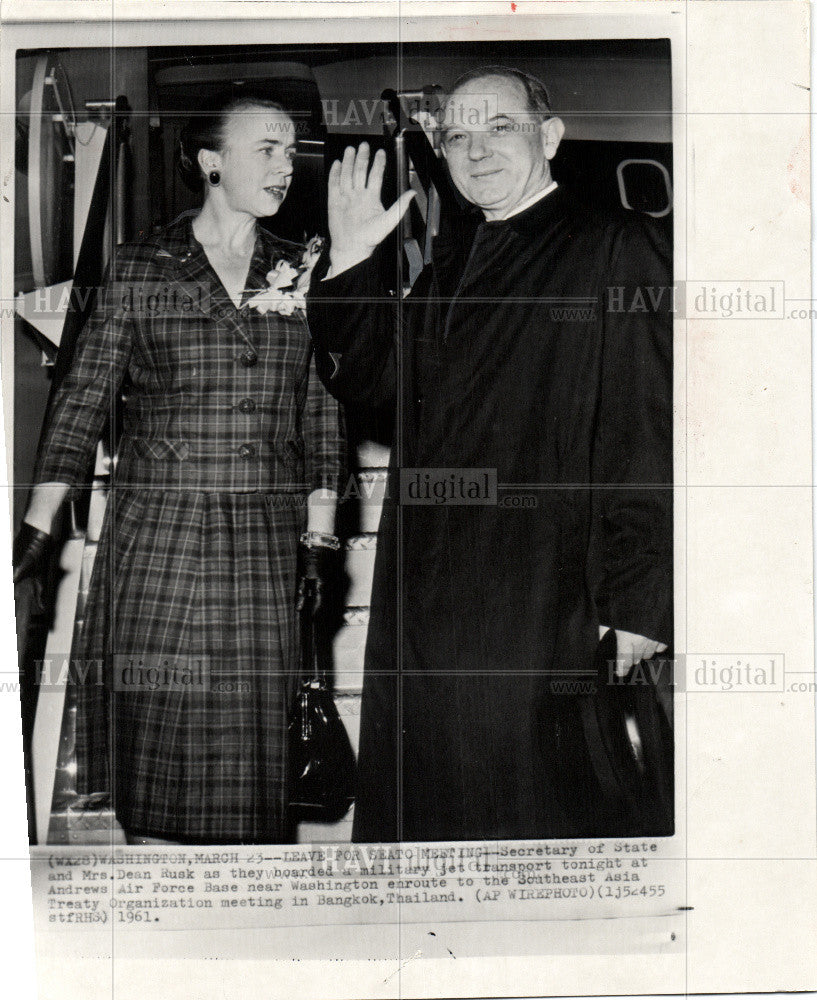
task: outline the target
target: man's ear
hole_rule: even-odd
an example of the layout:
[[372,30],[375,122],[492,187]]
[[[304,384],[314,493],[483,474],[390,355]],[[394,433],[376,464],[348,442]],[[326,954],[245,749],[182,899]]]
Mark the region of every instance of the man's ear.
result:
[[556,154],[559,145],[564,134],[565,128],[563,121],[557,117],[551,117],[540,124],[543,149],[547,160],[551,160]]

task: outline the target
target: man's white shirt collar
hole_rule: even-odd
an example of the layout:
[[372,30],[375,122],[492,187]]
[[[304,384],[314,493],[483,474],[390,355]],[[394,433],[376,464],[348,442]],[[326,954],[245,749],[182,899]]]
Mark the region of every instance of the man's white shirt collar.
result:
[[503,221],[524,211],[556,189],[558,185],[556,181],[552,181],[548,186],[529,197],[500,219],[490,221]]

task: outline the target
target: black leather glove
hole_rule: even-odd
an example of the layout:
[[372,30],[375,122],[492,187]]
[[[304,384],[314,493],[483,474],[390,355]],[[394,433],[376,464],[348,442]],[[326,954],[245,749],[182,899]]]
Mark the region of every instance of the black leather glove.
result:
[[14,585],[26,581],[30,581],[32,603],[30,607],[36,613],[42,614],[45,610],[44,596],[49,568],[49,561],[53,545],[53,536],[24,522],[23,522],[14,540],[12,555],[13,579]]
[[299,558],[301,568],[297,596],[296,611],[301,612],[309,603],[313,616],[321,608],[323,587],[330,575],[336,551],[327,547],[319,546],[308,547],[300,545]]
[[14,585],[30,577],[41,577],[46,569],[53,541],[53,536],[23,521],[14,541],[12,555],[13,581]]

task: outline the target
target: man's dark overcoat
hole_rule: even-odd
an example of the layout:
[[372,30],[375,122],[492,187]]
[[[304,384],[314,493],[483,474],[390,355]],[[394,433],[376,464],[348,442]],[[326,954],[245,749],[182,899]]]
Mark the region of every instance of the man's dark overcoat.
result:
[[[553,757],[541,716],[552,679],[592,665],[600,623],[668,643],[672,641],[672,517],[671,268],[669,255],[655,229],[630,214],[622,218],[585,211],[562,186],[514,217],[455,228],[435,241],[433,260],[401,303],[384,294],[377,255],[326,281],[327,255],[314,271],[307,313],[320,376],[339,401],[367,406],[397,401],[398,418],[389,489],[380,526],[365,669],[354,840],[371,841],[557,837],[649,832],[612,829],[579,741],[570,760]],[[448,482],[452,470],[496,470],[499,498],[491,503],[412,503],[418,468]],[[569,773],[570,800],[555,792]]]

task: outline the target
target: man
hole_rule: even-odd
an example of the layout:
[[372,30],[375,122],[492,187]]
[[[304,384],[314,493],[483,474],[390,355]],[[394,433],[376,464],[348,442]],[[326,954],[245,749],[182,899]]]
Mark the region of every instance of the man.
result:
[[[358,791],[353,840],[374,841],[565,837],[668,833],[607,809],[578,727],[549,728],[553,678],[591,669],[600,636],[615,628],[619,672],[665,649],[671,640],[671,325],[667,305],[671,272],[657,238],[635,218],[623,221],[586,212],[551,177],[550,166],[564,131],[539,80],[514,70],[490,66],[459,78],[444,109],[442,149],[452,182],[483,216],[476,230],[464,225],[436,238],[432,259],[403,303],[388,299],[379,280],[378,248],[409,206],[409,192],[386,211],[379,200],[386,156],[348,148],[329,174],[330,248],[313,275],[308,311],[321,376],[329,390],[346,404],[378,405],[394,399],[398,416],[389,492],[381,520],[363,687]],[[498,502],[474,499],[487,471],[499,484]]]

